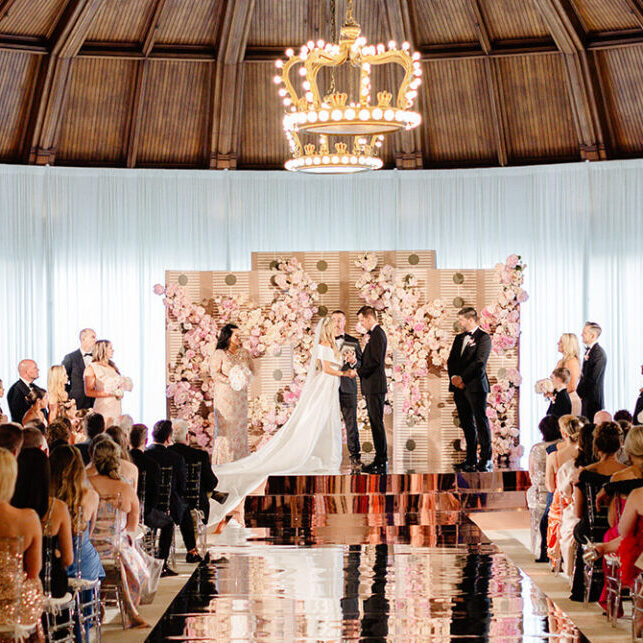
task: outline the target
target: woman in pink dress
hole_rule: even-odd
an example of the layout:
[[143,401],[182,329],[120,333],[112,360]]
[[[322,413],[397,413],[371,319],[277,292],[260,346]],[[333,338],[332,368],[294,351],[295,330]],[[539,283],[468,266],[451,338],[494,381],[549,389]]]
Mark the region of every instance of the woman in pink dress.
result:
[[576,391],[580,377],[581,372],[580,353],[580,347],[577,336],[572,333],[563,333],[560,338],[558,344],[558,351],[563,355],[557,364],[557,368],[565,367],[569,370],[571,376],[567,385],[567,389],[572,405],[572,415],[580,415],[581,411],[581,401]]

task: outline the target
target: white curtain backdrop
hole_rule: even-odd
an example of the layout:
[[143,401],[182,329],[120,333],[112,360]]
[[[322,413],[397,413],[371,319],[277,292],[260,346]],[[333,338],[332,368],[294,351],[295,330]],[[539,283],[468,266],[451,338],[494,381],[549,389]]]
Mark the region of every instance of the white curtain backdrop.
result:
[[521,369],[524,379],[520,400],[522,441],[527,448],[537,437],[537,423],[547,407],[533,392],[534,380],[548,375],[558,359],[555,345],[561,332],[580,332],[585,319],[596,321],[605,328],[601,341],[608,354],[606,393],[608,409],[632,408],[640,386],[643,346],[641,293],[643,280],[643,161],[630,161],[502,169],[398,172],[394,171],[351,177],[307,177],[278,172],[231,172],[46,168],[0,165],[0,377],[7,387],[17,378],[16,365],[24,357],[36,358],[41,368],[40,384],[46,384],[46,369],[77,347],[77,330],[88,325],[113,342],[120,370],[135,379],[135,391],[125,397],[124,410],[148,424],[164,416],[164,306],[151,290],[168,269],[203,270],[248,270],[252,251],[288,252],[317,250],[436,249],[438,268],[488,268],[515,251],[527,261],[526,286],[531,298],[522,308]]

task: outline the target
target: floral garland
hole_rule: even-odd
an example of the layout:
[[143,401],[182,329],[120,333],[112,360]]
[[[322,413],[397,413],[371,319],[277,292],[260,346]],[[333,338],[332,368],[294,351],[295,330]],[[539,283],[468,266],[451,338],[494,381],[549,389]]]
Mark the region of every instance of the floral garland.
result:
[[[504,264],[498,263],[495,267],[496,275],[501,285],[501,290],[496,303],[481,310],[480,327],[491,335],[493,352],[502,356],[517,345],[520,334],[520,304],[527,301],[529,295],[522,287],[524,280],[524,270],[526,266],[519,255],[511,254]],[[510,368],[502,371],[503,375],[491,388],[488,398],[487,416],[491,426],[493,452],[496,457],[519,458],[523,452],[523,447],[518,444],[519,431],[516,426],[512,426],[509,420],[509,413],[512,407],[522,380],[521,376],[517,369]]]
[[386,363],[391,364],[394,351],[400,356],[390,372],[392,387],[402,393],[402,408],[408,424],[428,421],[430,401],[428,393],[422,390],[422,379],[428,375],[430,370],[441,370],[445,368],[449,352],[446,343],[449,334],[442,328],[446,315],[446,305],[439,299],[421,304],[421,290],[416,276],[410,273],[396,273],[392,265],[385,265],[377,272],[378,258],[374,253],[367,253],[355,260],[355,265],[361,269],[362,273],[356,283],[359,295],[365,302],[381,312],[381,322],[389,339]]
[[207,430],[215,424],[213,415],[214,383],[207,375],[209,363],[216,346],[216,341],[220,327],[230,322],[237,323],[246,339],[244,346],[253,357],[279,354],[285,345],[292,345],[295,377],[291,383],[278,391],[276,402],[273,396],[261,396],[249,401],[249,422],[251,429],[262,435],[262,441],[266,440],[286,422],[301,392],[312,345],[311,326],[312,319],[317,310],[317,284],[309,278],[296,258],[276,260],[272,267],[271,285],[274,291],[273,300],[268,307],[255,306],[238,296],[218,296],[209,301],[209,311],[203,306],[190,301],[185,290],[175,283],[164,288],[160,283],[154,286],[155,295],[163,296],[167,312],[167,329],[183,333],[183,346],[174,363],[170,365],[170,381],[165,394],[174,404],[178,417],[185,419],[196,442],[203,447],[212,448],[212,437]]

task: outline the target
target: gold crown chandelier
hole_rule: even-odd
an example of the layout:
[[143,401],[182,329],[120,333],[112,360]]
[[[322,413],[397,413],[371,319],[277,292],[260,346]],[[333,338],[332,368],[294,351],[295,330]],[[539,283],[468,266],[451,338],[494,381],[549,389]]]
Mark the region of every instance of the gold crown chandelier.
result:
[[[279,94],[287,111],[283,119],[283,126],[292,156],[284,163],[287,170],[313,173],[352,173],[381,168],[383,164],[378,155],[385,134],[416,128],[421,122],[421,115],[412,109],[421,80],[420,53],[409,54],[410,45],[405,41],[399,49],[394,41],[388,42],[388,49],[382,44],[368,45],[352,15],[352,0],[347,0],[346,20],[340,31],[339,44],[309,41],[302,46],[297,56],[292,49],[286,50],[287,61],[277,60],[275,64],[280,72],[273,81],[280,86]],[[405,73],[393,105],[393,95],[386,90],[377,92],[377,105],[371,105],[371,87],[370,76],[373,65],[399,64]],[[359,97],[350,102],[348,93],[335,90],[334,70],[347,63],[359,72]],[[323,66],[331,69],[330,90],[323,97],[316,78]],[[320,134],[319,148],[311,143],[302,145],[299,132]],[[303,92],[298,94],[291,79],[291,72],[297,64]],[[328,136],[352,137],[351,143],[339,142],[330,147]],[[335,33],[335,0],[331,0],[332,33]]]

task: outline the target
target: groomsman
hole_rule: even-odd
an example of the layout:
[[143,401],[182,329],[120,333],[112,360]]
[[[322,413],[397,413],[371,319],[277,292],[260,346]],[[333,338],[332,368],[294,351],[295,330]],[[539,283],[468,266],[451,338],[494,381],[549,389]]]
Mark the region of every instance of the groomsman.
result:
[[7,399],[12,421],[21,424],[24,416],[31,406],[26,400],[26,396],[34,389],[40,389],[34,382],[39,376],[39,371],[37,363],[33,360],[29,359],[24,359],[19,363],[18,368],[19,378],[10,388],[7,395]]
[[362,470],[366,473],[387,474],[387,443],[383,417],[387,388],[385,369],[385,360],[387,345],[387,337],[382,327],[378,324],[375,310],[370,306],[363,306],[358,312],[358,321],[367,331],[369,338],[362,356],[362,365],[356,370],[360,378],[361,390],[365,399],[375,448],[375,460],[369,465],[362,466]]
[[80,348],[66,355],[61,363],[67,371],[68,379],[67,389],[70,399],[76,400],[76,408],[81,409],[92,408],[94,403],[94,398],[85,396],[84,381],[84,369],[91,363],[93,349],[96,342],[96,334],[94,330],[89,328],[82,329],[79,334],[80,344]]
[[567,368],[561,367],[555,369],[552,373],[551,378],[554,388],[550,405],[547,411],[547,415],[558,417],[572,413],[572,404],[567,389],[567,385],[571,376],[570,372]]
[[[357,420],[357,383],[356,378],[346,377],[341,377],[339,390],[340,406],[346,428],[347,438],[347,444],[350,456],[351,467],[354,472],[361,467],[360,447]],[[359,369],[362,364],[362,351],[358,339],[346,333],[345,334],[346,318],[345,312],[336,309],[331,316],[335,329],[335,340],[340,353],[347,348],[351,348],[355,358],[350,363],[344,363],[341,370],[346,371],[350,369]]]
[[[449,390],[453,392],[455,403],[466,443],[466,460],[455,469],[469,472],[491,470],[491,452],[490,430],[486,410],[487,395],[490,389],[486,369],[487,362],[491,351],[491,338],[478,325],[478,316],[475,308],[465,307],[458,312],[458,321],[463,332],[455,336],[447,364],[450,381]],[[480,448],[480,460],[477,461],[478,444]]]
[[602,331],[601,327],[596,323],[587,321],[581,334],[582,341],[586,346],[581,375],[577,388],[577,392],[582,402],[581,412],[583,416],[592,419],[595,413],[605,408],[604,395],[604,379],[607,361],[606,353],[598,343],[598,339]]

